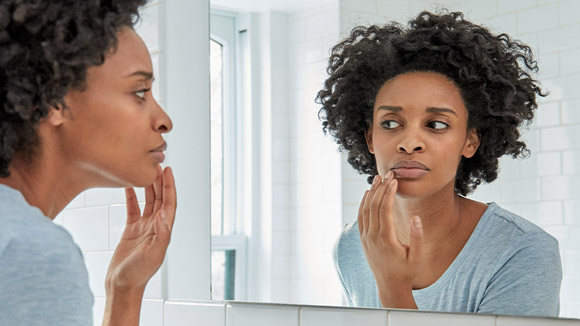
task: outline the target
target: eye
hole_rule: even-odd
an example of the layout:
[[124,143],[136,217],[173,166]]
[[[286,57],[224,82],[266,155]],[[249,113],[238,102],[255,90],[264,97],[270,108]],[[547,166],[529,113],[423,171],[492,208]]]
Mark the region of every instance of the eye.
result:
[[393,120],[387,120],[383,122],[382,121],[381,126],[382,126],[386,129],[393,129],[401,125],[397,122]]
[[133,93],[138,97],[143,100],[145,100],[145,94],[151,89],[144,89],[140,90]]
[[433,129],[438,130],[442,130],[448,128],[449,126],[448,124],[438,121],[432,121],[428,123],[428,126]]

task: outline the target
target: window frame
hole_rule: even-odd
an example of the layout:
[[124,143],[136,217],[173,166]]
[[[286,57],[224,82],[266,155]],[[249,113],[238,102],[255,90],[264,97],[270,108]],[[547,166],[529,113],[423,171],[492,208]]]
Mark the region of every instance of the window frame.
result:
[[[240,36],[244,32],[239,29],[240,18],[238,13],[224,10],[210,8],[210,39],[222,44],[223,58],[222,65],[223,79],[222,84],[223,122],[222,145],[223,153],[222,176],[222,234],[218,235],[211,234],[211,251],[218,250],[234,250],[236,255],[235,282],[235,300],[246,300],[247,279],[247,237],[244,233],[244,176],[245,176],[243,112],[244,103],[243,92],[243,58],[242,49],[243,41]],[[224,19],[233,22],[232,26],[219,25]]]

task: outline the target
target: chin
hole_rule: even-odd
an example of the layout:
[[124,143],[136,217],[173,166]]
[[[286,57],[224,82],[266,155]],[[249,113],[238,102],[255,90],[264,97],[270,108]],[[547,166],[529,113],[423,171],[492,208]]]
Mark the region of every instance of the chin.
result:
[[129,188],[133,187],[142,188],[152,185],[156,179],[158,174],[157,166],[150,166],[146,168],[141,168],[135,167],[132,170],[123,172],[119,175],[116,180],[111,180],[117,183],[111,187],[118,187]]
[[431,194],[426,188],[417,182],[417,180],[411,181],[413,180],[398,179],[397,196],[402,198],[409,199],[417,199],[425,197]]
[[128,187],[146,187],[152,185],[156,179],[158,174],[157,175],[157,170],[156,168],[151,171],[148,171],[143,173],[138,176],[136,176]]

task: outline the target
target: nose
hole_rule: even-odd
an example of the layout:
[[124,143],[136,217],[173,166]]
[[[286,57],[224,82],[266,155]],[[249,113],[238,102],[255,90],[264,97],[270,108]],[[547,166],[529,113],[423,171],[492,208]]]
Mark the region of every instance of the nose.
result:
[[160,105],[156,102],[155,103],[155,115],[153,121],[153,129],[162,133],[166,133],[172,130],[173,126],[172,122],[170,118]]
[[425,144],[421,139],[419,130],[415,128],[411,129],[407,129],[405,133],[402,136],[397,146],[397,151],[401,153],[405,153],[410,154],[423,152],[425,149]]

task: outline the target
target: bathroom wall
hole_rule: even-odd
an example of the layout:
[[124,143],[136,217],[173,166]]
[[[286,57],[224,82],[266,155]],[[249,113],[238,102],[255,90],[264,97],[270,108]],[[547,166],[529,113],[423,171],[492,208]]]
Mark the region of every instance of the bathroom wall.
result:
[[208,325],[217,326],[317,326],[327,325],[346,326],[371,325],[408,326],[420,326],[424,325],[437,326],[459,325],[486,326],[570,326],[580,324],[578,320],[532,318],[485,315],[414,312],[398,310],[385,310],[344,308],[296,305],[284,305],[266,304],[207,302],[190,303],[166,302],[164,319],[165,325],[178,326]]
[[335,240],[341,229],[341,171],[340,164],[341,156],[329,138],[324,136],[317,115],[320,106],[313,102],[326,76],[325,71],[330,47],[338,40],[340,9],[337,2],[294,12],[289,14],[289,32],[288,45],[290,56],[289,65],[290,69],[288,94],[290,98],[288,111],[290,151],[290,226],[291,230],[290,245],[290,302],[325,305],[339,305],[342,301],[341,289],[332,261],[332,250]]

